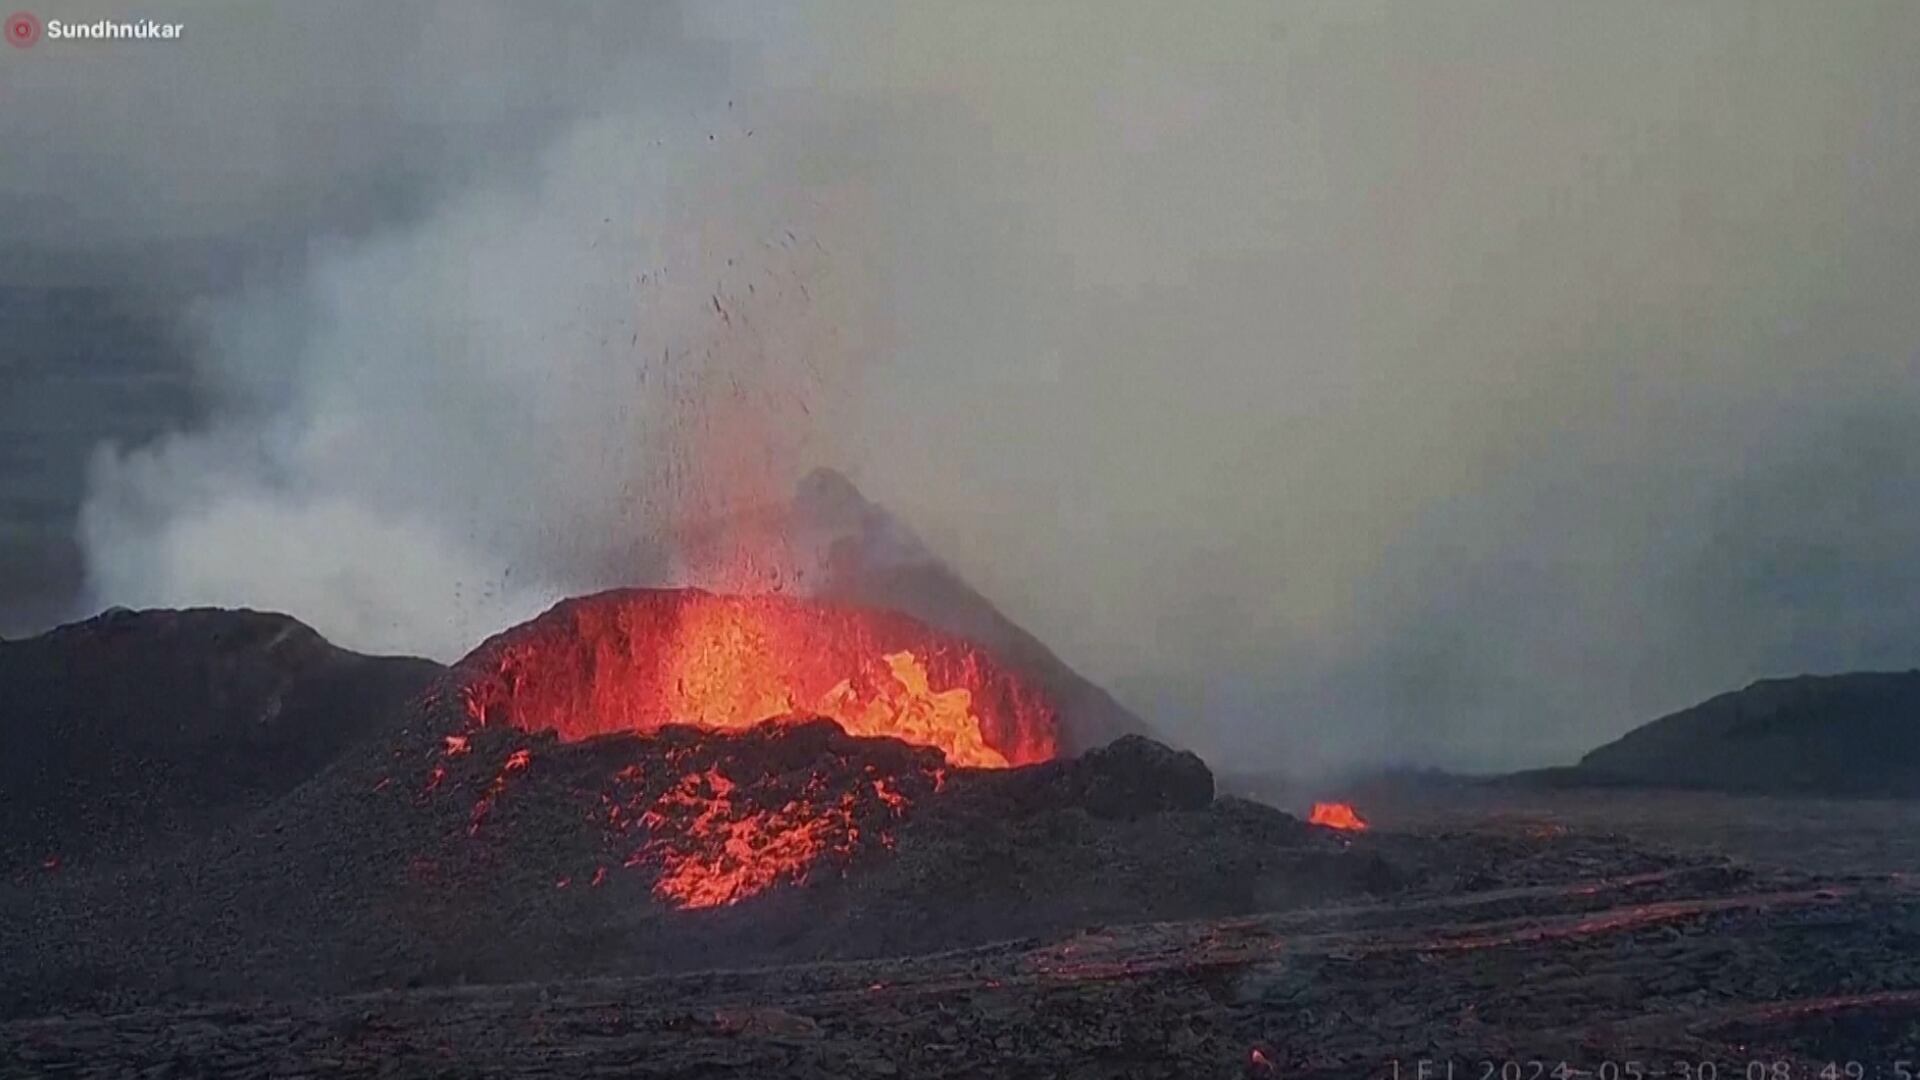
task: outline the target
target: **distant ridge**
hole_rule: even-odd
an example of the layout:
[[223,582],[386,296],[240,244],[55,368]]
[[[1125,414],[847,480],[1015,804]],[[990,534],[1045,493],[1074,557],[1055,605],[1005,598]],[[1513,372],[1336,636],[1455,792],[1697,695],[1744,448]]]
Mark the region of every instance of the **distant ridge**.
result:
[[1824,795],[1840,797],[1920,797],[1920,670],[1766,679],[1652,721],[1585,755],[1575,767],[1522,774],[1512,780],[1562,786],[1649,786],[1716,790],[1739,793]]
[[365,656],[332,645],[313,629],[285,614],[213,609],[128,611],[119,607],[32,638],[0,642],[0,725],[9,751],[0,757],[0,871],[127,854],[231,824],[305,782],[399,716],[399,706],[444,670],[430,660]]

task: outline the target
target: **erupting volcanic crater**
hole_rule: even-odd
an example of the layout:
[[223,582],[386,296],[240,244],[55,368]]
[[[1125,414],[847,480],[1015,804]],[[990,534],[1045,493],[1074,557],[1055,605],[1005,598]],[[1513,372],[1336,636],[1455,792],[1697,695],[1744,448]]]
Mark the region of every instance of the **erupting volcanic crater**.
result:
[[565,741],[683,724],[715,731],[740,731],[785,716],[826,716],[853,736],[888,737],[937,749],[955,766],[1002,767],[1046,761],[1056,755],[1056,711],[1039,691],[1002,669],[973,645],[896,613],[776,595],[730,596],[689,589],[633,589],[571,600],[529,623],[492,638],[459,666],[462,701],[476,724],[505,724],[528,731],[553,730]]
[[[867,848],[892,846],[891,826],[945,784],[949,769],[1004,769],[1050,761],[1058,751],[1057,710],[1040,690],[1003,668],[973,644],[894,612],[774,595],[718,595],[691,589],[631,589],[574,599],[489,640],[454,668],[438,699],[448,720],[419,792],[433,799],[473,786],[469,834],[484,836],[523,775],[541,766],[529,737],[551,731],[559,744],[619,743],[619,761],[594,789],[586,814],[605,835],[604,858],[577,877],[596,887],[615,869],[643,868],[654,872],[653,896],[676,907],[728,905],[781,883],[806,881],[825,864],[843,866]],[[473,773],[467,758],[480,747],[499,755],[488,772]],[[448,783],[457,765],[473,783]]]

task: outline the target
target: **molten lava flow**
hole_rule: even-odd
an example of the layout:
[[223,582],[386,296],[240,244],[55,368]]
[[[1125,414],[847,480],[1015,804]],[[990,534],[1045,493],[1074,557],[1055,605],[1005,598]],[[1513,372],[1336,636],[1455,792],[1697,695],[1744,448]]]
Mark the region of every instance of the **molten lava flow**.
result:
[[[654,871],[653,895],[679,908],[729,905],[779,884],[806,881],[818,864],[843,864],[869,846],[891,846],[891,826],[944,780],[937,756],[895,744],[852,744],[840,736],[887,737],[936,751],[952,766],[999,768],[1047,760],[1056,754],[1055,713],[1045,696],[1001,669],[975,647],[899,614],[774,596],[718,596],[693,590],[628,590],[570,602],[487,643],[455,671],[468,729],[445,737],[429,793],[455,758],[469,753],[480,726],[556,732],[563,743],[614,734],[653,736],[636,745],[657,760],[615,772],[595,811],[617,863]],[[514,775],[530,768],[524,748],[504,761],[473,807],[469,829],[477,836]],[[712,733],[694,739],[686,726]]]
[[1364,831],[1369,827],[1367,823],[1350,804],[1334,802],[1315,802],[1308,821],[1312,824],[1348,831]]
[[618,732],[648,732],[675,723],[722,731],[739,731],[775,717],[824,715],[855,736],[887,736],[938,749],[955,765],[998,768],[1047,760],[1056,754],[1055,714],[1042,695],[1002,670],[973,646],[898,614],[773,596],[718,596],[691,590],[635,590],[576,601],[488,644],[475,659],[481,669],[465,688],[469,714],[481,723],[503,722],[526,730],[554,729],[565,741]]
[[659,854],[663,869],[653,891],[662,899],[690,909],[723,905],[760,892],[782,880],[804,880],[810,867],[824,854],[851,854],[851,843],[858,838],[856,793],[846,792],[835,799],[818,776],[805,792],[772,810],[757,810],[735,796],[735,785],[715,768],[685,775],[679,784],[641,818],[656,837],[640,855]]
[[891,829],[917,797],[938,789],[943,772],[930,752],[898,749],[875,762],[846,754],[848,742],[825,720],[813,724],[711,736],[690,742],[649,741],[660,768],[629,766],[616,773],[598,812],[611,845],[629,850],[622,865],[655,869],[654,896],[677,907],[700,908],[731,904],[781,883],[807,881],[819,863],[845,864],[866,845],[892,846]]
[[911,651],[903,651],[882,655],[892,679],[875,688],[873,696],[863,701],[850,680],[842,680],[816,704],[814,711],[835,720],[843,729],[856,736],[895,737],[911,743],[940,748],[950,762],[964,766],[1003,768],[1010,764],[1005,756],[985,743],[979,720],[971,712],[971,692],[964,687],[932,692],[925,667]]

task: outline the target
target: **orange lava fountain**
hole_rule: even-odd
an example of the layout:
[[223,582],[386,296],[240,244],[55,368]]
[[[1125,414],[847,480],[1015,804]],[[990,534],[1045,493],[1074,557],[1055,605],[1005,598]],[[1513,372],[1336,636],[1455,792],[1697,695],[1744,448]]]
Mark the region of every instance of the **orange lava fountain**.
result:
[[1312,808],[1309,823],[1345,831],[1364,831],[1370,826],[1350,804],[1335,802],[1316,802]]

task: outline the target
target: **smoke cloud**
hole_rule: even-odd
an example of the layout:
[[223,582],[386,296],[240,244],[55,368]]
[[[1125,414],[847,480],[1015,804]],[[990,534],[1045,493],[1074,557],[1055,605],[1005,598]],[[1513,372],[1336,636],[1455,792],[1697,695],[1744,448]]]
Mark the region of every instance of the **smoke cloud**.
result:
[[[1920,311],[1915,308],[1920,18],[1909,5],[1389,5],[1321,5],[939,5],[690,5],[680,10],[429,7],[355,59],[334,17],[187,12],[188,43],[139,47],[139,68],[81,73],[48,51],[22,79],[69,90],[65,113],[38,112],[34,161],[3,166],[9,189],[66,192],[35,243],[61,250],[138,235],[156,215],[198,235],[246,240],[245,272],[182,321],[210,418],[147,444],[98,450],[80,522],[92,605],[216,603],[286,608],[349,646],[451,655],[568,592],[670,576],[674,527],[778,491],[817,464],[842,468],[1012,616],[1160,726],[1221,760],[1306,771],[1366,761],[1498,768],[1564,759],[1656,713],[1766,674],[1915,664],[1920,658]],[[146,79],[237,124],[205,167],[175,149],[184,113],[114,121],[107,106]],[[84,188],[61,187],[58,163],[91,162]]]

